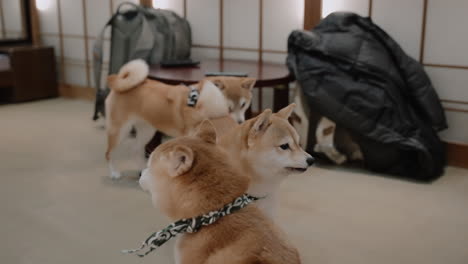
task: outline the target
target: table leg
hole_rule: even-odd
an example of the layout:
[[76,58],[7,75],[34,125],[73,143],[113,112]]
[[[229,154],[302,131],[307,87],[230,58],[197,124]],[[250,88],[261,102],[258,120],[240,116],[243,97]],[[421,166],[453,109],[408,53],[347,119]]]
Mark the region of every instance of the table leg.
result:
[[258,111],[260,114],[263,110],[263,92],[262,87],[259,87],[258,90]]
[[155,148],[161,144],[162,140],[162,133],[158,131],[156,131],[152,139],[149,141],[145,147],[145,149],[146,157],[148,158],[150,154],[154,151]]
[[273,105],[273,111],[276,112],[285,107],[289,104],[289,85],[287,84],[285,85],[279,85],[275,87],[274,86]]
[[250,107],[246,110],[245,115],[245,119],[247,120],[251,118],[252,118],[252,106],[248,106]]

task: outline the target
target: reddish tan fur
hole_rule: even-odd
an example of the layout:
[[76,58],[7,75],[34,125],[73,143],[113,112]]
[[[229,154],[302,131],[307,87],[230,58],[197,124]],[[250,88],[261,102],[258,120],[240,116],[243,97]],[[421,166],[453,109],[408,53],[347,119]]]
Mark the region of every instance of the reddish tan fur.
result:
[[221,136],[228,133],[238,125],[238,123],[230,116],[226,116],[222,117],[211,119],[210,120],[214,127],[215,127],[217,134]]
[[[184,120],[184,111],[195,110],[186,106],[186,102],[189,90],[185,85],[168,85],[154,80],[146,79],[142,84],[124,93],[120,93],[112,91],[106,100],[109,112],[107,114],[112,121],[111,126],[114,122],[119,124],[127,121],[130,116],[134,115],[145,120],[160,131],[169,135],[176,136],[184,134],[187,126]],[[112,83],[115,76],[111,74],[108,78],[109,87],[112,87]]]
[[132,126],[137,130],[136,147],[142,154],[137,156],[143,168],[145,162],[144,147],[156,130],[173,137],[189,134],[201,121],[226,115],[231,115],[239,122],[244,122],[244,112],[250,105],[252,89],[256,80],[252,78],[226,77],[213,77],[202,80],[193,86],[199,91],[199,97],[195,107],[188,106],[187,102],[190,89],[184,85],[169,85],[147,78],[149,71],[148,65],[142,60],[134,60],[123,66],[118,73],[108,76],[108,86],[112,89],[106,100],[106,114],[108,145],[105,156],[108,162],[111,178],[116,179],[121,177],[120,171],[114,167],[112,156],[113,151],[120,141],[121,137],[126,135]]
[[[216,133],[210,122],[204,121],[196,135],[177,138],[161,145],[154,151],[150,158],[148,168],[140,180],[141,187],[151,193],[153,204],[174,221],[179,219],[197,216],[222,207],[247,191],[249,179],[230,164],[226,153],[216,145]],[[253,204],[251,204],[237,212],[219,219],[216,223],[202,228],[199,232],[191,234],[184,234],[178,238],[176,252],[176,263],[181,264],[287,264],[299,264],[300,260],[297,250],[286,241],[284,236],[271,221]]]
[[[186,105],[189,89],[183,85],[169,85],[153,80],[147,79],[137,86],[124,92],[119,92],[111,91],[106,101],[106,112],[108,120],[108,147],[105,158],[109,159],[109,154],[118,142],[120,129],[130,118],[137,117],[149,123],[156,129],[167,135],[174,137],[180,136],[186,134],[204,119],[207,117],[199,112],[204,109],[202,104],[198,104],[195,108],[189,107]],[[243,78],[219,77],[216,83],[222,83],[224,96],[232,96],[237,93],[237,96],[242,96],[246,97],[250,96],[250,89],[241,86],[246,81]],[[112,75],[108,77],[108,84],[112,90],[113,82],[117,80],[117,75]],[[201,89],[203,81],[196,85]]]

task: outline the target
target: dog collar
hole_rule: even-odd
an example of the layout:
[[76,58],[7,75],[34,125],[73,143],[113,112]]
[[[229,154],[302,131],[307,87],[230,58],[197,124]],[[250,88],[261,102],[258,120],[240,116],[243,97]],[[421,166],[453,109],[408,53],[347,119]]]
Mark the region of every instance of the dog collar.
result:
[[195,106],[197,103],[199,97],[199,93],[198,89],[194,86],[190,86],[190,91],[187,100],[187,105],[190,107],[195,107]]
[[126,254],[131,254],[139,252],[145,249],[147,250],[143,253],[136,254],[140,257],[144,257],[154,250],[158,248],[171,239],[179,234],[186,233],[196,233],[201,227],[210,225],[214,223],[222,217],[233,213],[245,207],[255,201],[261,199],[247,194],[244,194],[225,206],[221,210],[212,211],[206,214],[196,217],[188,219],[182,219],[175,222],[160,231],[154,233],[145,240],[140,248],[129,250],[123,250],[122,252]]

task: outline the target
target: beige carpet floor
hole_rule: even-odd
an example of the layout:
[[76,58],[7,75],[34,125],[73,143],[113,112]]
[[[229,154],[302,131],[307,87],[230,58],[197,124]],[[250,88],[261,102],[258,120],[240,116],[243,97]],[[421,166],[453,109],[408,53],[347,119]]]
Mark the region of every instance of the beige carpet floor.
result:
[[[165,226],[169,222],[153,208],[147,195],[139,189],[134,176],[117,181],[110,180],[104,158],[105,134],[99,125],[91,121],[92,107],[91,102],[55,99],[25,104],[0,106],[0,263],[10,264],[137,263],[173,263],[172,242],[144,259],[120,254],[121,249],[137,247],[148,234]],[[468,264],[468,171],[450,166],[441,179],[431,184],[418,184],[352,170],[322,167],[314,167],[304,174],[289,178],[282,187],[279,221],[299,249],[304,263],[357,264]]]

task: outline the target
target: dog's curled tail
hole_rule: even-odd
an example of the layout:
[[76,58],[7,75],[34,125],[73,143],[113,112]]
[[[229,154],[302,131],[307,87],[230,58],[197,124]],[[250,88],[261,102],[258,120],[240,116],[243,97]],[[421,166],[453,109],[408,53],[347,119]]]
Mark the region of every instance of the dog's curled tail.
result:
[[145,61],[141,59],[137,59],[129,62],[121,67],[118,74],[113,74],[107,77],[108,86],[114,91],[119,92],[125,92],[135,87],[144,81],[147,77],[149,73],[149,66]]

